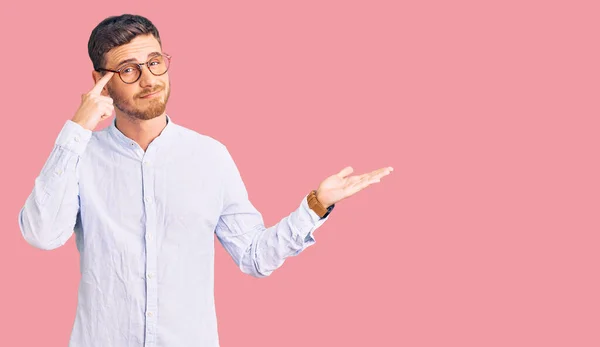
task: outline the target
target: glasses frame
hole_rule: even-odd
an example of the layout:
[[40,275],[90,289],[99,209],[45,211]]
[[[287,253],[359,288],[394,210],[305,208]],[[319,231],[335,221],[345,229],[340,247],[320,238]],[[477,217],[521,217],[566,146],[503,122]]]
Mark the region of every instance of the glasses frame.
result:
[[[168,63],[167,70],[161,74],[156,74],[150,69],[149,62],[156,58],[158,55],[154,56],[149,60],[145,62],[141,63],[128,63],[120,69],[116,70],[107,69],[103,68],[98,68],[94,70],[98,72],[103,71],[117,73],[122,81],[127,84],[132,84],[137,82],[141,78],[143,71],[142,66],[145,65],[151,73],[155,76],[160,76],[165,74],[169,69],[172,56],[164,52],[159,55],[167,59]],[[138,75],[137,79],[131,82],[125,82],[121,75],[121,71],[131,65],[136,65],[136,67],[139,71],[139,75]]]

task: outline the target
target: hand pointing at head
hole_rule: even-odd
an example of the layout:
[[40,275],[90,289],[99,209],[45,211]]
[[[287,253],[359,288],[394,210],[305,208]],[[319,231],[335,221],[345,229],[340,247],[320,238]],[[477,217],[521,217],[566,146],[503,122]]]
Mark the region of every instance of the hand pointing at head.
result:
[[101,95],[103,89],[114,74],[113,72],[107,72],[95,85],[88,93],[82,95],[82,99],[81,104],[72,119],[73,122],[77,123],[87,130],[94,130],[99,122],[112,116],[114,110],[113,99],[107,96]]

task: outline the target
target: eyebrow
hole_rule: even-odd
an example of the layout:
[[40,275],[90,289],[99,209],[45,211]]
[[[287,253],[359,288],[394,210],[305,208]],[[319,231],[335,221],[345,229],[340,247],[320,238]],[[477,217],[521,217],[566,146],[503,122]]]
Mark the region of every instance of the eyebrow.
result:
[[[126,63],[136,62],[138,61],[134,58],[130,58],[122,61],[118,64],[117,63],[117,68]],[[153,57],[154,56],[161,55],[161,53],[159,52],[153,52],[149,54],[148,54],[147,58]]]

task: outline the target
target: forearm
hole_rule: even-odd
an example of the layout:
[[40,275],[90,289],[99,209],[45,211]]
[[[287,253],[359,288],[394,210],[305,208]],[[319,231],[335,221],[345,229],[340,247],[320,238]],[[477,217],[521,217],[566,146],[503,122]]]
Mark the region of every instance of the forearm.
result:
[[63,245],[73,233],[79,206],[79,191],[77,173],[77,165],[90,137],[91,133],[74,124],[66,123],[40,173],[35,180],[33,189],[19,213],[19,224],[22,235],[29,244],[37,248],[49,250]]
[[309,208],[305,197],[298,208],[275,225],[269,228],[261,228],[253,234],[252,242],[247,247],[242,257],[240,265],[240,269],[244,272],[256,277],[263,277],[268,276],[275,270],[281,266],[288,257],[297,255],[307,248],[315,243],[313,232],[325,222],[327,218],[322,219]]

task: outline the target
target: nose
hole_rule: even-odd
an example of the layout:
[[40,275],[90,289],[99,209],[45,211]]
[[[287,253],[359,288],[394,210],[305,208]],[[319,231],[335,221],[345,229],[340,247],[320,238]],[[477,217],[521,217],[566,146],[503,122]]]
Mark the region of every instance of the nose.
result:
[[154,87],[157,83],[159,76],[155,76],[155,75],[151,73],[147,66],[148,65],[142,65],[141,68],[141,75],[139,81],[140,87],[145,88],[150,88]]

